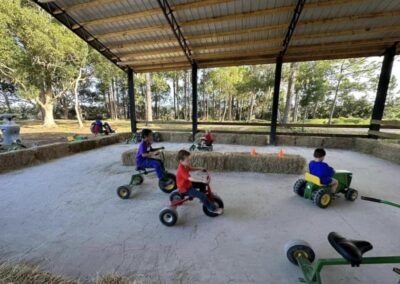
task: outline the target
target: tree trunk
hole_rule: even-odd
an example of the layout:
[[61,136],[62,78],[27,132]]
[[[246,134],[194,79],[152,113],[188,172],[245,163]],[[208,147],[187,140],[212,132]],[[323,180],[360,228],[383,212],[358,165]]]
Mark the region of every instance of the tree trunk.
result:
[[232,95],[229,95],[228,100],[228,120],[231,121],[232,121],[232,107],[233,99]]
[[177,119],[177,115],[176,102],[176,76],[174,76],[173,81],[173,99],[174,103],[173,101],[174,114],[174,118]]
[[228,101],[225,97],[224,104],[224,108],[222,116],[222,121],[226,120],[225,119],[225,115],[226,117],[227,110],[229,106],[228,107],[229,98]]
[[249,122],[252,118],[254,109],[255,96],[256,95],[252,93],[250,103],[250,108],[249,113],[248,120]]
[[42,111],[44,123],[43,126],[49,128],[55,127],[57,126],[54,119],[54,98],[52,90],[52,84],[51,86],[52,81],[50,76],[46,80],[46,88],[45,90],[41,95],[37,102],[40,106]]
[[343,61],[340,68],[340,72],[339,76],[335,90],[335,93],[334,100],[333,100],[330,112],[328,123],[330,125],[332,121],[333,116],[335,108],[340,86],[342,78],[344,63],[344,61]]
[[294,93],[295,71],[295,63],[291,63],[290,65],[290,69],[289,74],[287,92],[286,101],[283,118],[282,121],[284,124],[288,123],[289,119],[290,112],[292,105],[292,94]]
[[146,108],[146,121],[153,121],[152,106],[152,95],[151,86],[152,82],[151,75],[150,73],[146,73],[146,96],[145,100]]
[[184,73],[184,96],[183,113],[184,119],[187,120],[188,118],[188,111],[187,106],[188,108],[187,101],[187,94],[188,96],[187,91],[187,70],[185,70]]
[[5,100],[6,106],[9,113],[13,113],[12,112],[8,96],[9,95],[5,92],[3,92],[3,96]]
[[82,75],[82,69],[80,68],[78,76],[75,82],[74,91],[75,103],[75,107],[76,117],[78,121],[80,128],[83,128],[82,115],[81,117],[79,98],[79,91],[78,93],[79,82],[81,81]]
[[295,97],[295,103],[293,113],[293,121],[296,122],[297,122],[298,118],[298,112],[300,99],[299,92],[296,92]]

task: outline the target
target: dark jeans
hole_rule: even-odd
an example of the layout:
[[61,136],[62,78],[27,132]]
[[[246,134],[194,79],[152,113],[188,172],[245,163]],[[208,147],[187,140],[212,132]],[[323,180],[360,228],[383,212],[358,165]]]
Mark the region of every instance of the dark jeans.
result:
[[208,199],[205,193],[204,193],[206,184],[202,183],[193,182],[192,184],[192,188],[191,188],[187,190],[187,194],[191,197],[200,199],[201,202],[206,206],[209,211],[214,211],[217,209],[215,205],[211,202]]
[[156,171],[157,177],[160,179],[164,178],[164,174],[165,170],[164,171],[164,166],[161,160],[157,159],[149,158],[144,158],[137,166],[145,168],[154,168]]

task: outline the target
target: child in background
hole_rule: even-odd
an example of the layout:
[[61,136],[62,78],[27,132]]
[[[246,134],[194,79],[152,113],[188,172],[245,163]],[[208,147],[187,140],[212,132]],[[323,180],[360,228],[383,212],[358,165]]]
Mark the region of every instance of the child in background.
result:
[[317,148],[314,152],[314,157],[315,159],[309,163],[309,168],[310,174],[314,175],[319,177],[320,179],[321,184],[330,186],[332,194],[335,194],[338,186],[338,181],[332,177],[335,173],[334,169],[324,162],[323,161],[326,155],[325,149],[321,148]]
[[178,190],[182,193],[187,194],[191,197],[200,199],[200,200],[207,208],[210,211],[220,215],[224,212],[222,208],[217,208],[213,203],[208,200],[207,196],[203,193],[205,186],[205,181],[195,179],[189,175],[191,171],[197,171],[201,170],[206,171],[202,168],[195,168],[190,166],[190,152],[181,149],[178,153],[178,157],[179,165],[176,174],[176,179]]
[[206,130],[205,134],[206,135],[201,138],[202,143],[203,143],[207,146],[212,146],[213,141],[213,137],[210,130]]

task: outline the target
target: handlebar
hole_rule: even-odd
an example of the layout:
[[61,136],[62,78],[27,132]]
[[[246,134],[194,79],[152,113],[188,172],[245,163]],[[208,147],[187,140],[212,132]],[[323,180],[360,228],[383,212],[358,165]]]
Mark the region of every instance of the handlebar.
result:
[[370,197],[365,196],[361,196],[361,199],[364,200],[373,202],[382,203],[382,200],[380,199],[378,199]]

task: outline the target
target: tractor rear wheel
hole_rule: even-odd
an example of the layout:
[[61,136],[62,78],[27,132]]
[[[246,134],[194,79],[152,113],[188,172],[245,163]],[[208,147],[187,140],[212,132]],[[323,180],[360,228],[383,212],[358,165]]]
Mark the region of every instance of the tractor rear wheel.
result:
[[355,201],[357,199],[358,195],[358,191],[354,189],[348,189],[348,190],[345,194],[345,196],[346,200],[353,201]]
[[296,181],[294,185],[294,189],[293,187],[295,193],[302,197],[304,196],[304,192],[307,182],[307,181],[303,179],[300,179]]
[[328,207],[330,204],[332,200],[332,197],[330,191],[327,189],[321,188],[323,189],[319,189],[315,194],[313,199],[313,203],[319,207],[324,209]]

